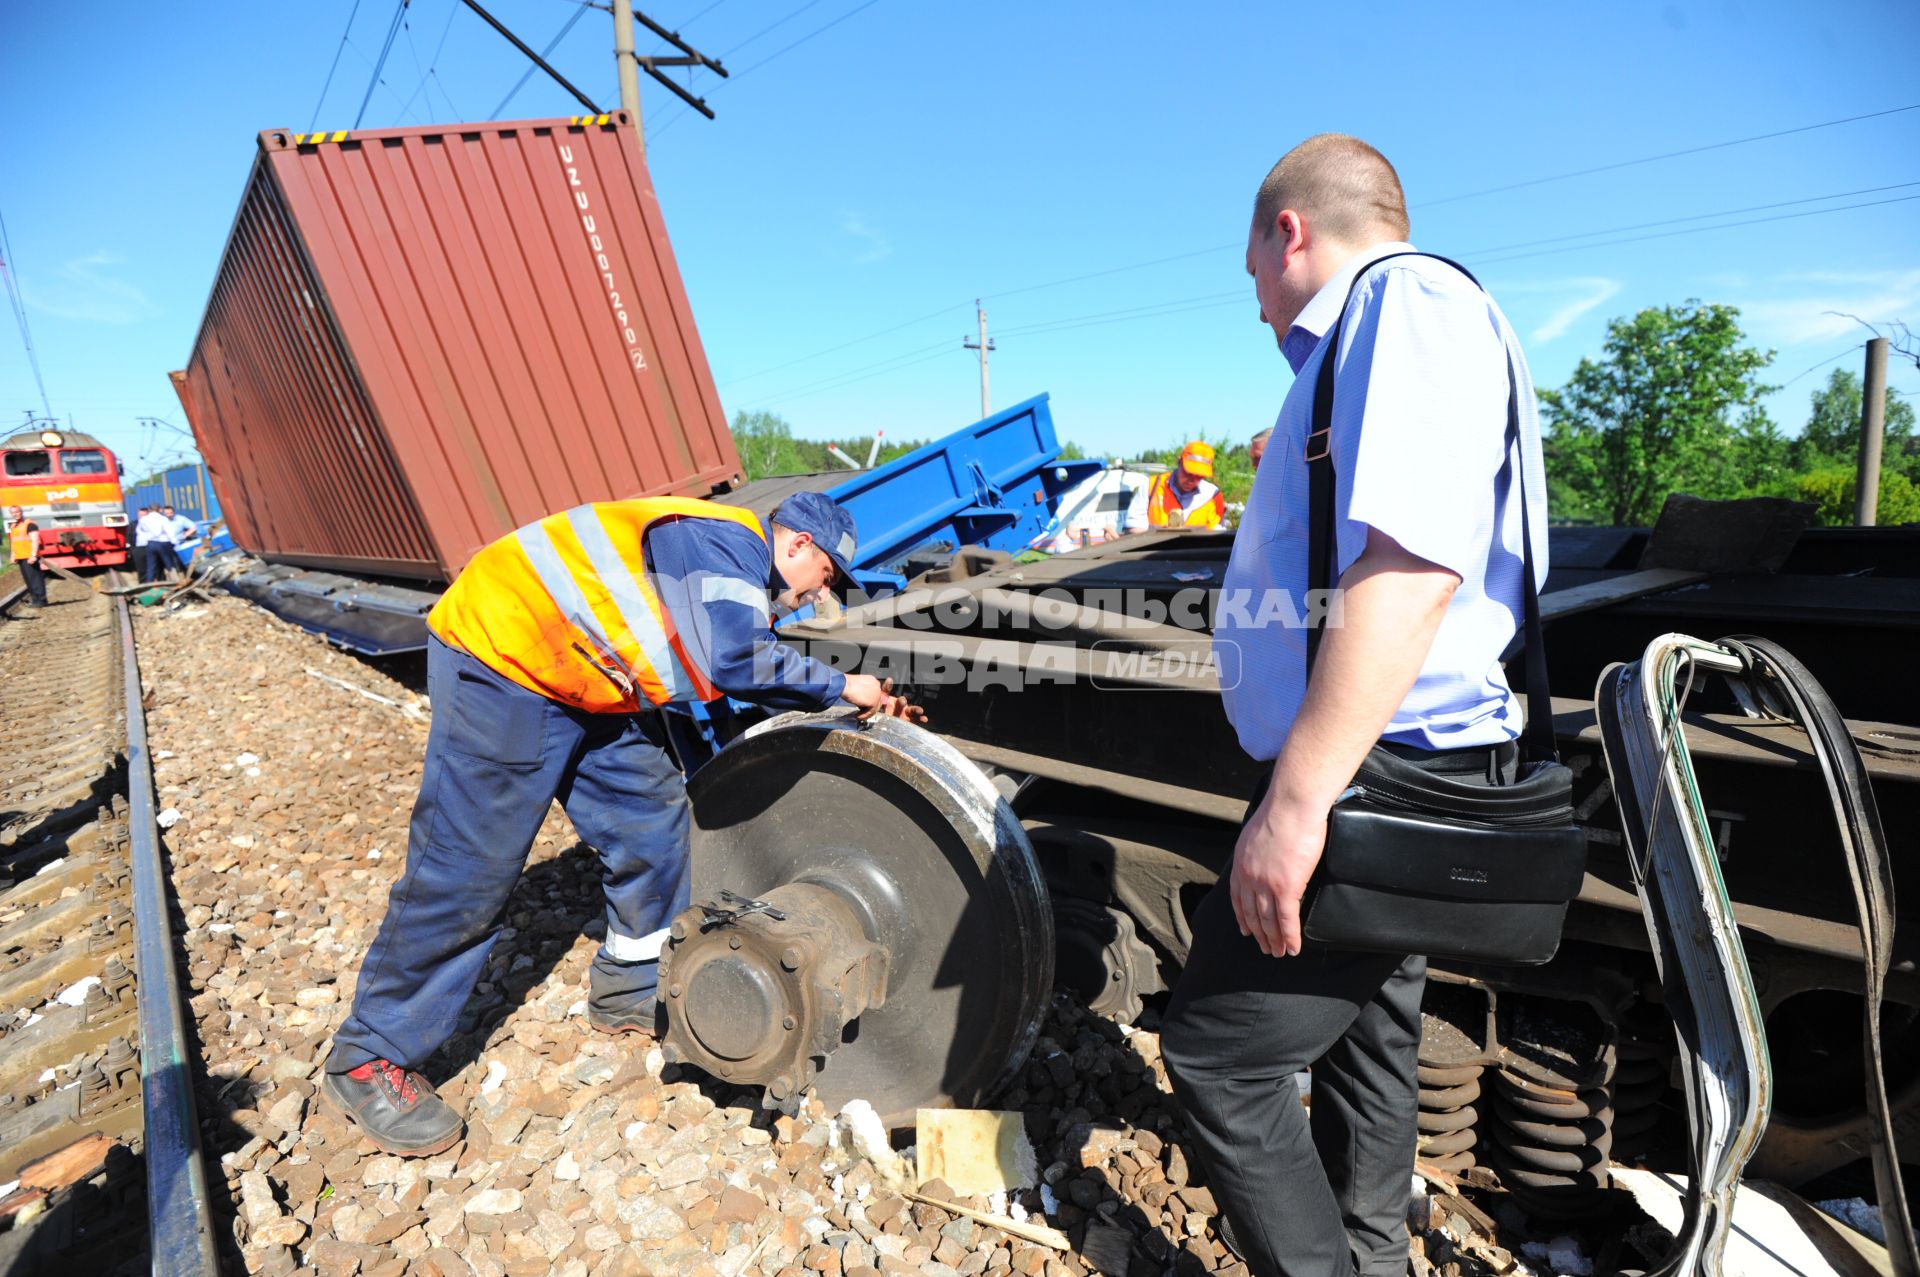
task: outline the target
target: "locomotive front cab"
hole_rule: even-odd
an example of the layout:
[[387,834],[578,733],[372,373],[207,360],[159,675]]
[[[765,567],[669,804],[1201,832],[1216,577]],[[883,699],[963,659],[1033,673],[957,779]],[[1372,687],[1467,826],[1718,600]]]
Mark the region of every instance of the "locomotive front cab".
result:
[[97,440],[80,433],[49,430],[35,434],[26,432],[0,442],[0,504],[21,507],[28,518],[38,525],[43,563],[60,567],[115,566],[125,563],[128,519],[119,478],[120,466],[113,453]]

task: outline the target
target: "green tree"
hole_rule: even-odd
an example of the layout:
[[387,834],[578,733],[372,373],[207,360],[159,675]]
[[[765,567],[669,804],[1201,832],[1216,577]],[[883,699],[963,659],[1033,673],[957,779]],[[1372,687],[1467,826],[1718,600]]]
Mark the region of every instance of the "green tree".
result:
[[791,427],[785,419],[772,412],[738,410],[732,423],[732,433],[747,479],[755,480],[773,475],[801,473],[818,467],[808,465],[801,443],[793,438]]
[[[1790,449],[1794,469],[1808,471],[1837,466],[1857,466],[1863,395],[1861,376],[1852,370],[1837,368],[1830,373],[1827,383],[1812,393],[1807,424]],[[1920,482],[1920,439],[1915,432],[1915,411],[1911,403],[1891,393],[1886,400],[1882,474],[1897,473]]]
[[[1817,505],[1817,522],[1831,526],[1852,526],[1855,517],[1854,506],[1857,487],[1857,467],[1853,462],[1814,470],[1793,476],[1788,495]],[[1920,522],[1920,490],[1905,475],[1895,471],[1884,471],[1881,476],[1876,509],[1876,522],[1883,526]]]
[[1601,360],[1583,359],[1563,388],[1539,392],[1548,425],[1546,448],[1555,518],[1626,525],[1651,523],[1669,493],[1683,490],[1702,497],[1727,499],[1753,491],[1758,476],[1777,462],[1777,436],[1758,401],[1772,389],[1757,380],[1773,354],[1746,347],[1735,307],[1690,300],[1682,305],[1644,309],[1632,318],[1611,321]]

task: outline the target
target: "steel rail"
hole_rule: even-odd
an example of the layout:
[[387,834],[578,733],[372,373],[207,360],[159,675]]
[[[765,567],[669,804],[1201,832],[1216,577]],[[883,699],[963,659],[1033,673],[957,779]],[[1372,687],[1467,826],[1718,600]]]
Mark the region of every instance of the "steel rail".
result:
[[0,616],[4,616],[27,595],[28,590],[24,583],[0,598]]
[[125,684],[129,841],[133,890],[140,1035],[151,1272],[157,1277],[208,1277],[219,1273],[209,1190],[201,1151],[192,1072],[188,1064],[186,1024],[174,955],[166,870],[161,856],[141,686],[130,612],[124,598],[113,602],[120,625]]

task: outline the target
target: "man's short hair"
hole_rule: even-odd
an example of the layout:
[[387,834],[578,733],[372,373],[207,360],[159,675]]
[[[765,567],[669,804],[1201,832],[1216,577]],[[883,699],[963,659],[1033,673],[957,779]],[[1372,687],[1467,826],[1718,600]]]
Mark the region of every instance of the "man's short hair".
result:
[[1327,132],[1309,138],[1294,147],[1275,164],[1259,187],[1253,216],[1264,238],[1272,237],[1278,212],[1290,207],[1304,214],[1318,232],[1357,246],[1383,233],[1396,240],[1406,240],[1410,231],[1403,190],[1394,167],[1377,149],[1355,137]]
[[1273,427],[1268,427],[1254,434],[1249,441],[1249,447],[1267,442],[1271,437],[1273,433]]

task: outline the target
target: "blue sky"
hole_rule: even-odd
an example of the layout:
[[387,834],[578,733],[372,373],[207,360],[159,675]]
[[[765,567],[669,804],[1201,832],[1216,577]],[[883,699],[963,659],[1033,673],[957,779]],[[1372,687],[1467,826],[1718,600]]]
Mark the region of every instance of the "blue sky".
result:
[[[1396,162],[1410,197],[1416,243],[1474,267],[1521,331],[1539,384],[1555,386],[1600,346],[1607,318],[1693,297],[1738,305],[1755,344],[1775,350],[1773,416],[1792,434],[1829,366],[1858,366],[1865,328],[1827,311],[1920,324],[1920,188],[1920,109],[1490,194],[1492,188],[1919,103],[1920,5],[1906,3],[1288,6],[1246,3],[1169,7],[1062,0],[944,5],[905,0],[662,0],[650,12],[736,72],[693,77],[720,117],[710,123],[643,78],[651,166],[725,407],[778,410],[805,436],[936,436],[978,415],[977,365],[961,345],[982,296],[999,349],[991,362],[995,406],[1049,390],[1060,431],[1096,451],[1123,454],[1204,431],[1245,436],[1269,423],[1290,379],[1257,315],[1240,253],[1254,186],[1289,144],[1324,129],[1365,136]],[[52,406],[138,461],[160,460],[187,441],[134,426],[141,414],[183,421],[165,374],[183,364],[261,128],[309,128],[335,52],[340,61],[317,124],[352,127],[396,4],[362,0],[343,46],[352,0],[120,6],[107,24],[68,5],[0,3],[0,198]],[[369,128],[491,117],[526,63],[456,0],[413,0],[362,122]],[[605,105],[617,102],[608,16],[588,9],[551,55],[564,72]],[[573,0],[496,0],[492,11],[539,48],[579,11]],[[9,315],[0,314],[0,423],[39,402]],[[537,74],[501,118],[567,115],[578,108]],[[1920,393],[1920,371],[1895,363],[1895,389]],[[1676,236],[1669,232],[1797,213],[1815,214]]]

